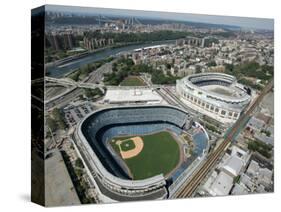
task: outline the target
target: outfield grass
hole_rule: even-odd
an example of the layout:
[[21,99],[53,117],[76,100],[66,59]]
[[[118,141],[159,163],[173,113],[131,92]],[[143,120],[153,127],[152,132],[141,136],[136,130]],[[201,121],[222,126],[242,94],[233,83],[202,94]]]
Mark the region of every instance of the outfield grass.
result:
[[[169,132],[165,131],[149,135],[139,136],[143,139],[144,145],[143,150],[136,156],[129,159],[124,160],[133,176],[133,179],[138,180],[148,178],[162,173],[165,175],[167,174],[175,168],[179,162],[180,158],[180,150],[178,144],[173,137]],[[118,146],[112,141],[111,144],[115,150],[119,152]],[[114,140],[123,140],[128,138],[128,136],[116,139]]]
[[130,76],[126,78],[119,84],[122,86],[143,86],[147,85],[145,83],[140,77],[136,76]]

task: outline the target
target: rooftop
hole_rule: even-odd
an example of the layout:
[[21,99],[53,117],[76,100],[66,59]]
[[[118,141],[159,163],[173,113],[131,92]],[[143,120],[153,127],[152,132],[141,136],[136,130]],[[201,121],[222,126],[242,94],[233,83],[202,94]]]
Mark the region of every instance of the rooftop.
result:
[[121,89],[117,89],[111,90],[112,89],[107,90],[106,94],[103,100],[106,101],[110,102],[109,103],[128,102],[138,102],[136,101],[155,103],[159,103],[162,101],[162,97],[157,94],[157,92],[151,89],[123,89],[119,88]]
[[244,164],[243,160],[239,158],[236,156],[231,156],[228,160],[224,167],[222,168],[226,171],[232,175],[235,176],[239,175],[240,172]]
[[215,181],[211,187],[211,195],[214,196],[221,196],[228,195],[233,185],[233,177],[230,176],[223,171],[221,171],[218,176],[215,180]]

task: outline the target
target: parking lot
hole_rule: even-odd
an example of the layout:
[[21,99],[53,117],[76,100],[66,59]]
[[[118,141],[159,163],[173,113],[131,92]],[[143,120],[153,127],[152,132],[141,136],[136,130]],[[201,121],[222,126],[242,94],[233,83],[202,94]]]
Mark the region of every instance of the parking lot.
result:
[[88,103],[86,103],[76,106],[68,106],[64,108],[65,119],[69,127],[76,125],[79,121],[93,110],[92,106]]

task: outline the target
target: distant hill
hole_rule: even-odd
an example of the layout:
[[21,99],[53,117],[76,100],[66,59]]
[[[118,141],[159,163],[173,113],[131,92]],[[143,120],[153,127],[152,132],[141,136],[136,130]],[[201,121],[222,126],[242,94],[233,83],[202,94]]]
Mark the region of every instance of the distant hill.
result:
[[[227,25],[219,24],[215,24],[198,22],[174,20],[162,19],[153,18],[139,17],[134,17],[136,18],[143,24],[147,25],[148,24],[152,25],[163,24],[182,24],[190,26],[197,28],[220,28],[230,30],[238,30],[242,29],[238,26]],[[86,16],[69,14],[64,16],[59,17],[55,17],[47,15],[46,20],[47,24],[70,25],[74,24],[75,25],[84,25],[95,24],[99,24],[99,17],[98,15],[94,16],[90,16],[88,15]],[[110,20],[127,19],[128,19],[133,17],[119,16],[108,16],[107,14],[106,19]]]

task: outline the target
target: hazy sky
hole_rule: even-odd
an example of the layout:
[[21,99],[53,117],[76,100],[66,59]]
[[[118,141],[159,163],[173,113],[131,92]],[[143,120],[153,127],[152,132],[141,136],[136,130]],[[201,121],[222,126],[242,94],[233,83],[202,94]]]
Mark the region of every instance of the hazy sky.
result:
[[99,14],[119,16],[127,16],[159,18],[164,19],[186,21],[218,24],[233,25],[247,28],[266,29],[273,30],[274,26],[274,19],[256,18],[240,17],[226,16],[204,15],[199,14],[181,13],[158,12],[150,11],[133,10],[115,9],[98,8],[84,7],[62,6],[51,5],[47,5],[46,8],[47,11],[56,11],[77,13],[94,14]]

